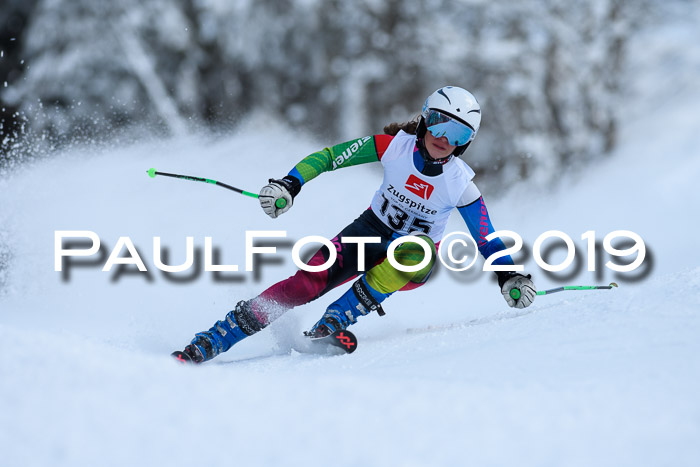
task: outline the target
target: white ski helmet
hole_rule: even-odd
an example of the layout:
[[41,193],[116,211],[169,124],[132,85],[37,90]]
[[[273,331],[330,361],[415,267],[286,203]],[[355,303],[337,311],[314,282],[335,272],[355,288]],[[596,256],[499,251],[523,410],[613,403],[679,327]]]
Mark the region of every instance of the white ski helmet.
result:
[[453,154],[457,156],[461,155],[473,140],[480,126],[481,120],[481,108],[475,97],[468,91],[459,87],[447,86],[439,89],[430,95],[426,100],[423,106],[418,132],[418,136],[422,138],[427,130],[435,137],[447,137],[450,144],[457,146]]

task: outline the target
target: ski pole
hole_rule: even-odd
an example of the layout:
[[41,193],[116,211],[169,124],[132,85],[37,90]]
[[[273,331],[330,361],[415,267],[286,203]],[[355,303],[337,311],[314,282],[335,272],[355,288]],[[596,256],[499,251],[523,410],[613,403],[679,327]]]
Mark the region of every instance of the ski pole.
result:
[[[218,181],[210,179],[186,175],[175,174],[156,171],[156,168],[150,168],[147,172],[151,178],[155,178],[157,175],[171,177],[186,180],[202,182],[217,185],[241,194],[247,196],[258,199],[260,195],[243,190]],[[281,198],[275,201],[276,208],[283,209],[286,205],[286,200]]]
[[[547,290],[537,291],[535,295],[545,295],[563,291],[568,290],[588,290],[607,289],[611,289],[619,286],[614,282],[612,282],[608,285],[602,285],[580,286],[564,286]],[[518,300],[520,298],[521,294],[520,290],[516,288],[510,290],[510,295],[514,300]]]

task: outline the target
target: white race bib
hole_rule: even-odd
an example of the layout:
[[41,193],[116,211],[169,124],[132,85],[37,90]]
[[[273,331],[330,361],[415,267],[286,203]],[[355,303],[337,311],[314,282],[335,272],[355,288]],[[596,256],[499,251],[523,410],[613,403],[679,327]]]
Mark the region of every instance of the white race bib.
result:
[[391,142],[381,160],[384,170],[384,178],[381,186],[374,195],[371,205],[373,212],[388,226],[400,235],[415,234],[426,234],[437,244],[442,238],[451,210],[457,206],[474,176],[473,170],[459,158],[454,157],[443,165],[443,173],[436,176],[425,176],[416,169],[412,158],[416,147],[416,136],[400,131]]

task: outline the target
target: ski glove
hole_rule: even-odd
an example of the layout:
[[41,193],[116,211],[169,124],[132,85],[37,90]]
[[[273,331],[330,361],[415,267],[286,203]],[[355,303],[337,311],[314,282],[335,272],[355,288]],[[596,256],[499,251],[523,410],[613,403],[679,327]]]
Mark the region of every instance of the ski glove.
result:
[[513,273],[507,276],[499,276],[499,285],[501,285],[501,293],[509,306],[517,308],[525,308],[532,304],[536,296],[536,289],[530,275],[525,276],[521,274]]
[[258,199],[262,208],[270,217],[275,218],[289,210],[292,206],[294,197],[298,194],[301,188],[301,184],[299,180],[292,176],[288,175],[281,179],[269,179],[269,183],[261,189]]

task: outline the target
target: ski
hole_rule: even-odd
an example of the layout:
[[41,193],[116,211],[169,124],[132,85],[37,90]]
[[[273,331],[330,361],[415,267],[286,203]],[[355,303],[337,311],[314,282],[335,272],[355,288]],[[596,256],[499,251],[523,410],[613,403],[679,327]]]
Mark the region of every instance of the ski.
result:
[[352,332],[345,330],[340,330],[324,337],[312,337],[307,334],[306,335],[314,344],[323,345],[328,345],[339,348],[344,352],[349,354],[356,350],[358,342],[356,337]]
[[196,349],[190,344],[182,351],[176,351],[171,353],[171,356],[178,362],[182,364],[199,364],[203,360]]
[[184,352],[180,351],[176,351],[171,353],[171,356],[178,362],[182,364],[191,364],[196,363]]

